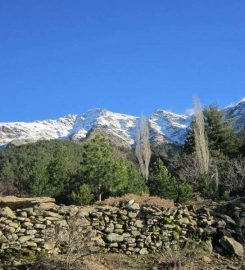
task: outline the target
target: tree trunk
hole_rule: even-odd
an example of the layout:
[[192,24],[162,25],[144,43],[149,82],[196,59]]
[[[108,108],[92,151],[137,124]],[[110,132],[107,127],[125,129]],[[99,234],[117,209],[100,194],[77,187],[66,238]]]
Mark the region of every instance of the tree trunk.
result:
[[102,194],[101,189],[101,185],[99,184],[98,190],[99,196],[100,197],[98,198],[100,203],[102,200]]

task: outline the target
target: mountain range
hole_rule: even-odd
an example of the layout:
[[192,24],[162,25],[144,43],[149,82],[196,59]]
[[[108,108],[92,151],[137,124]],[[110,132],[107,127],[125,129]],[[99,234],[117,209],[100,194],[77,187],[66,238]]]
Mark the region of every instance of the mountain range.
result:
[[[62,117],[55,120],[46,120],[30,122],[0,122],[0,146],[4,147],[9,144],[20,144],[42,140],[50,140],[54,139],[82,141],[94,131],[98,131],[104,135],[109,137],[114,143],[130,148],[134,144],[135,140],[138,121],[140,117],[119,113],[115,113],[105,109],[93,109],[81,114],[73,114]],[[152,143],[160,144],[167,143],[182,144],[185,139],[186,133],[193,116],[184,114],[182,115],[159,109],[148,118],[149,122],[150,139]],[[243,99],[236,104],[231,105],[223,109],[225,119],[230,119],[235,130],[239,131],[245,127],[245,99]]]

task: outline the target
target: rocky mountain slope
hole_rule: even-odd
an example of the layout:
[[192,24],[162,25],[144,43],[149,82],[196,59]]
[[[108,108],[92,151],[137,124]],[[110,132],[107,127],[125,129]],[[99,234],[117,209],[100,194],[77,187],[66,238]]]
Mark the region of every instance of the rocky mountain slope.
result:
[[[134,143],[135,139],[138,117],[124,114],[116,113],[103,109],[94,109],[82,114],[74,115],[68,115],[55,120],[48,120],[29,122],[4,122],[0,123],[0,146],[5,146],[10,143],[19,144],[41,140],[61,139],[66,140],[74,140],[81,141],[94,130],[100,130],[103,134],[112,138],[120,145],[127,147],[131,147]],[[158,110],[149,117],[150,136],[152,143],[162,143],[167,142],[180,144],[184,142],[186,132],[191,120],[191,116],[187,115],[181,115],[163,110]],[[241,130],[245,125],[245,100],[243,99],[238,103],[224,109],[225,117],[233,121],[233,125],[236,130]]]

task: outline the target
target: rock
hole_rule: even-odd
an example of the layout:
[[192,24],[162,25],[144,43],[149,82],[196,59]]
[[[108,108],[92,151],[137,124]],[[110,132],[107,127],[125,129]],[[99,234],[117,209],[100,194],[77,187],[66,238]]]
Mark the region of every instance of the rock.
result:
[[45,229],[46,227],[46,225],[44,224],[38,224],[38,223],[34,225],[34,228],[37,229]]
[[7,225],[16,229],[19,227],[19,224],[14,222],[11,222]]
[[44,249],[49,251],[54,250],[55,246],[55,243],[51,242],[45,242],[43,245],[43,247]]
[[122,242],[124,240],[123,236],[115,233],[111,233],[106,236],[107,241],[112,242]]
[[236,223],[230,216],[223,214],[218,213],[214,213],[214,215],[222,219],[228,224],[232,225],[236,225]]
[[215,227],[210,227],[212,226],[205,228],[204,231],[206,235],[210,236],[216,234],[217,230]]
[[32,206],[36,204],[42,203],[55,202],[55,200],[54,198],[46,197],[39,197],[25,198],[21,198],[14,196],[0,196],[0,205],[9,207],[14,210]]
[[189,219],[186,217],[182,217],[184,218],[179,219],[179,223],[182,224],[188,224],[189,223]]
[[27,241],[26,243],[25,241],[25,246],[32,247],[34,248],[37,247],[37,243],[31,241]]
[[44,211],[43,214],[45,217],[53,217],[58,219],[62,219],[62,216],[60,214],[50,211]]
[[39,210],[48,210],[57,208],[57,205],[53,202],[42,202],[38,204],[37,203],[36,208]]
[[122,229],[123,227],[123,225],[121,224],[115,224],[115,229]]
[[207,263],[211,263],[212,262],[211,258],[208,257],[208,256],[204,256],[203,255],[202,260]]
[[14,212],[7,206],[1,209],[0,210],[0,216],[13,219],[17,217],[16,216]]
[[141,220],[136,220],[135,224],[134,225],[138,228],[143,228],[144,226],[143,221]]
[[34,225],[30,222],[25,222],[21,225],[25,228],[32,228],[33,226]]
[[135,218],[137,215],[137,213],[133,212],[128,212],[128,216],[131,218]]
[[133,203],[133,204],[128,206],[128,209],[133,210],[135,211],[140,210],[140,205],[137,203]]
[[242,257],[244,253],[243,246],[238,242],[232,238],[226,237],[228,236],[223,236],[219,241],[222,246],[229,254],[233,254],[239,257]]
[[28,241],[33,238],[31,235],[27,235],[29,236],[23,236],[19,237],[18,241],[20,242],[18,243],[23,243]]
[[2,231],[0,231],[0,244],[3,243],[4,243],[8,242],[7,238],[3,235]]
[[142,248],[139,252],[141,255],[145,255],[149,253],[147,249],[146,248]]
[[129,201],[128,202],[126,206],[129,207],[134,204],[135,201],[133,199]]

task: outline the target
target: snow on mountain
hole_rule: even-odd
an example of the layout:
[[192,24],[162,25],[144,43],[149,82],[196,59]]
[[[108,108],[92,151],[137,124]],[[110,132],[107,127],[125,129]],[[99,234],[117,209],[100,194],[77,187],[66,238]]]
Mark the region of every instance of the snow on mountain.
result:
[[[135,140],[138,117],[124,114],[116,113],[103,109],[94,109],[86,112],[86,113],[75,115],[68,115],[55,120],[48,120],[29,122],[4,122],[0,123],[0,146],[4,146],[14,141],[21,142],[34,142],[40,140],[62,139],[65,140],[83,140],[92,130],[103,130],[113,138],[115,138],[115,142],[123,142],[123,145],[130,146],[134,145]],[[163,143],[168,142],[181,144],[185,141],[186,132],[191,120],[191,116],[187,115],[181,115],[163,110],[158,110],[149,117],[150,137],[151,141],[155,143]],[[233,120],[233,127],[238,131],[245,127],[245,101],[244,99],[239,102],[224,109],[225,118]]]
[[118,137],[126,143],[130,145],[134,143],[135,131],[135,126],[137,121],[137,117],[123,114],[115,113],[102,109],[94,109],[80,115],[68,115],[55,120],[50,120],[36,121],[28,123],[24,122],[20,122],[0,123],[0,146],[6,145],[14,140],[29,142],[34,142],[40,140],[62,139],[69,140],[80,140],[84,139],[89,131],[102,128],[106,129],[113,135]]
[[153,140],[160,143],[162,142],[166,142],[183,143],[183,142],[185,138],[187,128],[189,125],[190,121],[190,117],[186,115],[181,115],[170,112],[163,110],[157,110],[149,119],[150,126],[151,132],[151,136],[152,140]]

